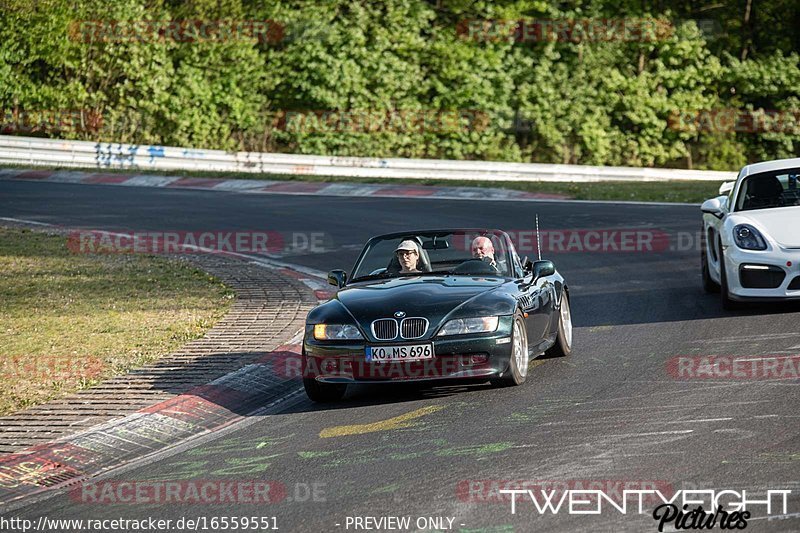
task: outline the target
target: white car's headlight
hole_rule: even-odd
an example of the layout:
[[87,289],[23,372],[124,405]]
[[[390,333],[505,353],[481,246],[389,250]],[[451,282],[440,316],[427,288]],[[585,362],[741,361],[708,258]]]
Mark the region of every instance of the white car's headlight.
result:
[[757,229],[748,224],[738,224],[733,229],[733,233],[734,241],[739,248],[750,250],[766,250],[767,246],[763,237]]
[[499,316],[491,316],[485,317],[458,319],[448,321],[439,333],[439,336],[466,334],[496,331],[499,320]]
[[363,339],[363,337],[356,326],[352,325],[330,324],[316,324],[314,327],[314,338],[318,340],[356,340]]

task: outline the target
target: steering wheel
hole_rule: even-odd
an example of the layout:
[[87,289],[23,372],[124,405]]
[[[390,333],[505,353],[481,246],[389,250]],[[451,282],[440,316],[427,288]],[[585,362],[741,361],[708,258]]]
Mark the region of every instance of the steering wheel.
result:
[[457,274],[492,274],[497,275],[498,271],[489,263],[481,259],[475,258],[464,261],[452,270],[452,273]]

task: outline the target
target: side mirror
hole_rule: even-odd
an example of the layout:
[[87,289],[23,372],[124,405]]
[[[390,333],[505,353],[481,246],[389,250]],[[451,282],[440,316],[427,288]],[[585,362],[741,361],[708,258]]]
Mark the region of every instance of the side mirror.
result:
[[719,194],[722,195],[727,196],[729,193],[733,188],[735,184],[734,180],[729,182],[725,182],[719,186]]
[[719,197],[704,201],[701,207],[701,212],[711,214],[718,218],[722,218],[724,214],[722,207],[722,203]]
[[533,265],[532,263],[526,255],[521,261],[523,271],[525,275],[534,273],[533,272]]
[[555,267],[552,261],[546,260],[539,260],[534,262],[532,267],[533,275],[533,280],[535,281],[542,277],[551,275],[555,274]]
[[337,287],[338,288],[342,288],[345,284],[347,280],[347,273],[342,270],[333,270],[328,273],[327,279],[329,284]]

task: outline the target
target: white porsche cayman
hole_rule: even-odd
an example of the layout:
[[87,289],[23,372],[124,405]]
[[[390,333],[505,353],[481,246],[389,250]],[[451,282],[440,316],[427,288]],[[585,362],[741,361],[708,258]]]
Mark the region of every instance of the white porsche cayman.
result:
[[707,200],[700,206],[703,213],[703,243],[701,249],[702,279],[705,290],[709,292],[720,291],[724,308],[731,308],[743,301],[773,301],[779,299],[800,299],[800,186],[797,181],[800,174],[800,158],[755,163],[742,168],[735,182],[723,183],[719,191],[722,196]]

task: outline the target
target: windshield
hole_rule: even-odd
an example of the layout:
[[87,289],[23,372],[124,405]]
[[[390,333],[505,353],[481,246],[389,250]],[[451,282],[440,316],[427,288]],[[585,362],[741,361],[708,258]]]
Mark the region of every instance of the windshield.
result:
[[744,178],[740,187],[736,204],[736,211],[753,210],[800,205],[800,192],[797,181],[800,174],[800,169],[789,169],[768,173],[758,174]]
[[363,252],[354,270],[352,280],[433,274],[511,276],[511,262],[504,235],[500,232],[484,231],[479,232],[455,231],[456,232],[418,233],[375,239],[371,240]]

